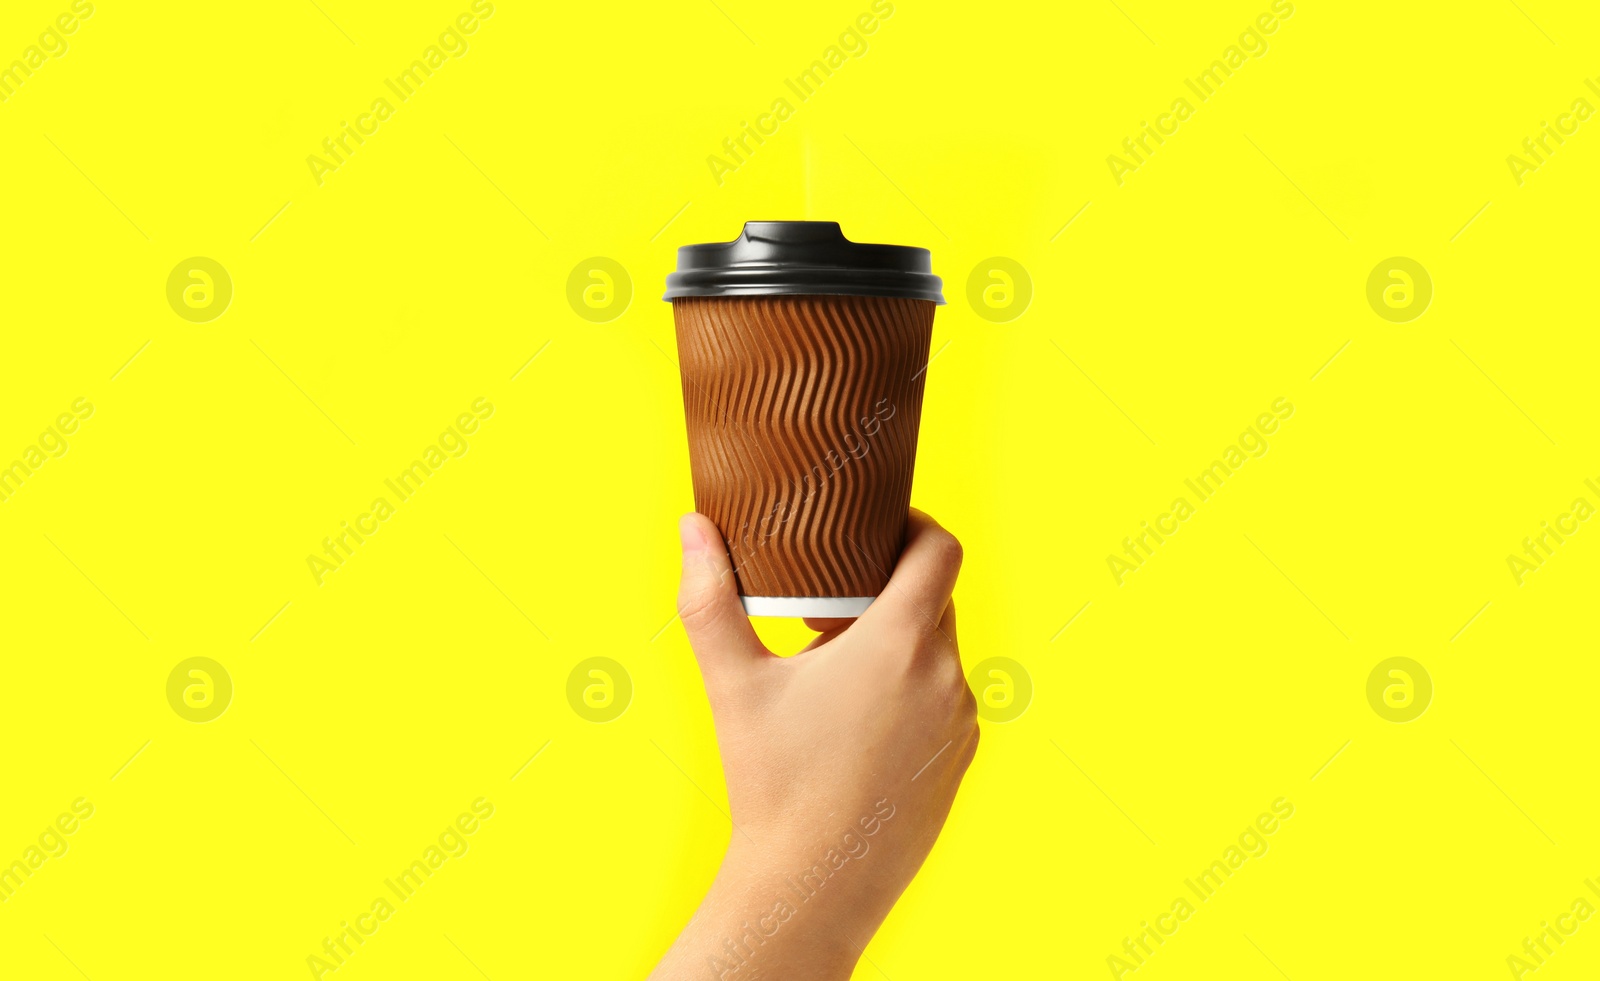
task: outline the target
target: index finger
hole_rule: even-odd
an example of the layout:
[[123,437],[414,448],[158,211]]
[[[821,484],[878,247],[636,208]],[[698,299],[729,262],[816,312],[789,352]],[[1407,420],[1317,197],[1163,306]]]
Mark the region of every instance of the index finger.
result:
[[859,620],[892,626],[936,629],[950,600],[962,564],[963,549],[956,537],[923,512],[912,509],[908,515],[906,545],[887,585]]

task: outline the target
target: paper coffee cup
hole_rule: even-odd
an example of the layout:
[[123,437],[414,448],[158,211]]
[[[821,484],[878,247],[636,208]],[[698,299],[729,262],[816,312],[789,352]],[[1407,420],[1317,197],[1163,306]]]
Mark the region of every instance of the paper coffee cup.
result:
[[935,306],[944,303],[927,249],[849,242],[834,222],[749,222],[733,242],[683,246],[664,298],[673,303],[696,509],[714,521],[727,543],[745,610],[750,616],[853,617],[862,613],[884,587],[903,547]]

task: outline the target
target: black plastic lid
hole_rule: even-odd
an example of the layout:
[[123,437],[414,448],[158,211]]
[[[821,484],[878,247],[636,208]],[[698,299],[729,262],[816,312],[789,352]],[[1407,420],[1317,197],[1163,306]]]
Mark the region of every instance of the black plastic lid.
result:
[[793,294],[825,294],[900,297],[944,303],[941,278],[931,273],[931,255],[928,249],[906,246],[854,243],[845,238],[837,222],[787,221],[749,221],[733,242],[689,245],[679,248],[677,270],[668,276],[664,300],[704,296],[747,296]]

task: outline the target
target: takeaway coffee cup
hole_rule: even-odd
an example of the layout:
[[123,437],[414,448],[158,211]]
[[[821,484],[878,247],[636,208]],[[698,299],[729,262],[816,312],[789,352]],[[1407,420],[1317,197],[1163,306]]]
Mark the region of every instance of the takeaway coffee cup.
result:
[[850,618],[861,614],[885,586],[903,546],[935,306],[944,302],[928,249],[850,242],[835,222],[749,222],[733,242],[681,246],[664,298],[673,303],[696,509],[715,522],[727,543],[747,615]]

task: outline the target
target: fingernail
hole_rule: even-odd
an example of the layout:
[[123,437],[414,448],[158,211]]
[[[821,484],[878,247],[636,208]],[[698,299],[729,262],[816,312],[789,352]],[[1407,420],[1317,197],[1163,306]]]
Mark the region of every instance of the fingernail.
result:
[[699,523],[695,521],[693,515],[686,515],[680,519],[680,535],[683,552],[687,555],[702,552],[708,548],[707,543],[699,528]]

